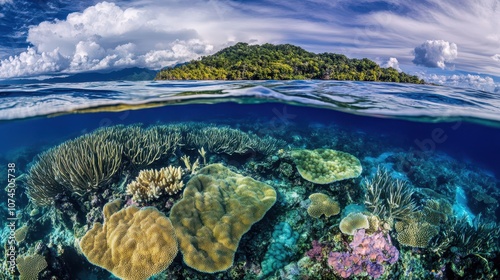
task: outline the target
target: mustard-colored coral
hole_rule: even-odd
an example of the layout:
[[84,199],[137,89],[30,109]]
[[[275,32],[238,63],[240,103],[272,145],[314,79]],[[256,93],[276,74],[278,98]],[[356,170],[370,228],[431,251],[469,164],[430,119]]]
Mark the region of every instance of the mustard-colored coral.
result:
[[121,199],[118,199],[114,200],[105,204],[103,209],[103,213],[104,219],[105,221],[109,219],[111,216],[113,214],[117,212],[121,209],[123,202]]
[[322,184],[326,184],[345,179],[359,177],[362,171],[362,167],[360,161],[355,157],[347,153],[329,149],[318,149],[314,150],[296,150],[292,151],[291,155],[294,160],[300,175],[305,179],[314,183]]
[[29,230],[29,227],[26,225],[23,226],[16,230],[14,236],[17,243],[24,241]]
[[36,254],[35,255],[23,256],[19,256],[16,260],[16,265],[18,270],[20,274],[20,280],[38,280],[38,274],[42,271],[47,267],[47,263],[44,257],[40,255]]
[[408,246],[415,247],[424,248],[428,246],[429,242],[432,238],[438,234],[438,228],[426,222],[416,221],[411,221],[413,222],[405,223],[401,222],[396,224],[396,228],[398,232],[397,239],[400,244]]
[[329,217],[333,215],[337,215],[340,211],[340,207],[338,203],[326,195],[322,193],[314,193],[309,196],[311,203],[307,210],[308,214],[314,218],[318,218],[322,215]]
[[271,186],[233,172],[220,164],[211,164],[201,169],[187,184],[183,194],[183,198],[174,205],[171,211],[170,216],[175,229],[184,261],[189,266],[199,271],[211,273],[225,270],[232,266],[235,253],[242,235],[248,231],[253,224],[260,220],[276,201],[276,192]]
[[161,170],[141,170],[136,180],[127,185],[127,194],[132,195],[133,201],[146,202],[158,198],[165,193],[171,195],[176,193],[182,189],[184,185],[181,179],[182,177],[182,169],[179,167],[168,166],[160,169]]
[[421,216],[420,220],[421,219],[433,225],[439,226],[442,223],[446,223],[448,219],[448,216],[452,214],[452,207],[450,203],[445,200],[431,200],[433,199],[427,201],[422,211],[417,213]]
[[357,230],[362,228],[367,230],[370,226],[370,224],[367,216],[361,213],[357,212],[353,213],[351,213],[342,219],[339,225],[339,227],[342,233],[349,235],[354,235],[356,231]]
[[139,209],[138,207],[132,206],[113,213],[103,224],[95,223],[92,229],[87,232],[80,241],[81,250],[90,262],[106,269],[121,279],[136,280],[144,280],[166,269],[171,263],[177,254],[178,250],[178,245],[173,227],[169,219],[156,209],[151,207]]

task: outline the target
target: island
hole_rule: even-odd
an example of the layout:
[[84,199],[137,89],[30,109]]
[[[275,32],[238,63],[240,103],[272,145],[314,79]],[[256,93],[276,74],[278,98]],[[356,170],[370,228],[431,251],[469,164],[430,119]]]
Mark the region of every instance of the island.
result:
[[162,69],[156,76],[155,80],[299,80],[310,79],[394,82],[423,84],[425,82],[416,76],[400,72],[393,68],[383,68],[373,61],[366,58],[360,59],[351,59],[342,54],[328,53],[316,54],[305,50],[300,47],[289,44],[272,45],[274,44],[252,45],[240,42],[232,46],[225,48],[214,54],[207,56],[179,65]]

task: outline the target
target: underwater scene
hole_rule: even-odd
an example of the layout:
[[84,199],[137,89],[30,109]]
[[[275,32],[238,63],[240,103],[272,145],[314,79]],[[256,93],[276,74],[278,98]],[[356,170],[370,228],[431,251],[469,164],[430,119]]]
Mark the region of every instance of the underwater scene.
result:
[[372,82],[304,81],[107,82],[56,84],[0,85],[0,163],[2,223],[0,230],[0,279],[391,279],[500,279],[500,263],[500,102],[497,94],[475,90],[428,85]]

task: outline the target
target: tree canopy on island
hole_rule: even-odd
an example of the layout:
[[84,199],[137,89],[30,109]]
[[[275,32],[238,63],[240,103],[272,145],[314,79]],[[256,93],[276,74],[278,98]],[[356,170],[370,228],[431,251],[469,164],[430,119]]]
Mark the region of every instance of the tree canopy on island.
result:
[[275,45],[271,44],[255,45],[250,45],[246,43],[237,43],[236,45],[226,48],[212,55],[203,57],[200,59],[191,61],[185,64],[161,70],[156,76],[156,80],[292,80],[313,79],[336,80],[375,81],[414,83],[424,83],[424,81],[415,76],[400,72],[393,68],[382,68],[376,63],[366,58],[360,59],[350,59],[341,54],[327,53],[316,54],[290,44]]

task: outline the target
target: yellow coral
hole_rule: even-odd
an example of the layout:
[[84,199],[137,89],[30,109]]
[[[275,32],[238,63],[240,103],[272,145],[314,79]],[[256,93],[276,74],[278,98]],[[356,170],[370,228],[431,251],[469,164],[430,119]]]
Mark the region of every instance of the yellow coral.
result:
[[95,223],[92,229],[88,231],[80,241],[80,246],[84,254],[90,262],[106,269],[121,279],[144,280],[166,269],[171,263],[177,254],[178,246],[173,227],[169,219],[155,208],[150,207],[141,209],[132,206],[113,213],[103,224]]
[[326,195],[322,193],[315,193],[308,196],[311,201],[311,205],[308,207],[307,211],[309,215],[315,218],[319,218],[323,213],[327,218],[333,215],[337,215],[340,211],[340,207],[338,203]]
[[24,241],[29,230],[29,227],[26,225],[23,226],[16,230],[14,236],[17,243]]
[[292,151],[291,156],[293,157],[299,173],[303,178],[314,183],[322,184],[326,184],[345,179],[359,177],[362,171],[362,167],[360,161],[355,157],[347,153],[329,149],[318,149],[314,150],[298,150]]
[[276,201],[276,192],[271,186],[233,172],[220,164],[212,164],[203,168],[188,182],[183,194],[183,198],[174,205],[169,215],[176,231],[184,261],[187,265],[199,271],[211,273],[225,270],[232,266],[235,253],[242,235],[248,231],[253,224],[260,220]]
[[169,166],[159,169],[161,170],[141,170],[136,180],[127,185],[127,194],[132,195],[133,200],[139,202],[146,201],[150,201],[155,199],[166,193],[170,195],[174,194],[181,190],[184,185],[181,179],[182,177],[182,168]]
[[357,212],[355,213],[351,213],[342,219],[339,225],[339,227],[342,233],[349,235],[354,235],[355,231],[362,228],[367,230],[370,226],[370,224],[367,216],[361,213]]
[[416,221],[412,221],[406,224],[401,222],[401,223],[396,225],[396,229],[398,230],[397,239],[400,244],[408,246],[415,247],[423,248],[427,247],[429,242],[434,236],[438,234],[438,228],[426,222]]
[[47,267],[47,263],[44,257],[40,255],[36,254],[35,255],[23,256],[19,256],[16,261],[17,268],[20,274],[20,280],[38,280],[38,274],[42,271]]

